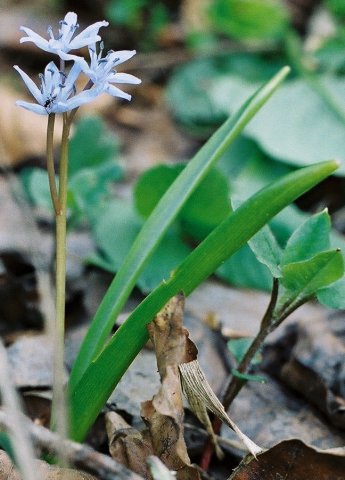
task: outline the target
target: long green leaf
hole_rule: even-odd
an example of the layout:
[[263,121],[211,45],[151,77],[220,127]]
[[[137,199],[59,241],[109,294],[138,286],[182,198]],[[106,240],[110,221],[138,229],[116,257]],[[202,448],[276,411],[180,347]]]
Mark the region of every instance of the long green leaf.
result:
[[124,262],[114,279],[102,301],[82,345],[71,373],[70,385],[72,389],[78,382],[90,363],[101,350],[119,314],[130,294],[137,280],[161,239],[187,200],[215,163],[222,155],[255,114],[267,101],[289,72],[289,68],[285,67],[246,102],[235,115],[227,120],[201,149],[191,161],[164,195],[146,222],[131,248]]
[[116,385],[148,338],[146,326],[171,297],[181,291],[188,295],[223,262],[244,244],[278,212],[312,187],[331,174],[338,166],[337,162],[332,161],[305,168],[289,174],[260,191],[246,201],[214,230],[182,263],[172,275],[170,279],[159,286],[136,308],[85,372],[81,380],[70,392],[70,435],[77,440],[82,440]]

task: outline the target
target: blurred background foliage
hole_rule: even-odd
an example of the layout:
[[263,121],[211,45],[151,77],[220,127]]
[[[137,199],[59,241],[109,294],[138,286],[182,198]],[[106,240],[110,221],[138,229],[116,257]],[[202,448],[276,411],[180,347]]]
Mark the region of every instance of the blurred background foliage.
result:
[[[99,250],[88,261],[112,271],[116,270],[148,213],[193,153],[240,104],[281,67],[287,64],[293,67],[289,79],[253,121],[190,200],[139,282],[140,289],[148,291],[173,269],[181,260],[231,209],[230,196],[247,197],[262,186],[293,169],[327,159],[336,158],[342,163],[337,176],[310,193],[296,206],[290,206],[273,221],[271,226],[281,246],[309,214],[329,205],[337,231],[333,230],[333,243],[342,247],[345,226],[344,178],[345,164],[345,0],[151,0],[34,0],[29,8],[25,1],[4,0],[0,10],[4,22],[11,11],[25,12],[24,19],[38,11],[37,23],[45,25],[47,16],[58,20],[68,10],[76,11],[83,25],[105,18],[111,23],[110,28],[102,31],[106,47],[117,49],[136,49],[139,53],[128,67],[143,80],[143,86],[137,88],[132,105],[117,107],[114,114],[108,109],[102,119],[93,117],[97,111],[78,123],[71,145],[71,169],[69,204],[73,226],[88,222]],[[219,269],[218,276],[236,285],[268,289],[271,281],[267,268],[257,262],[251,250],[247,246]],[[8,42],[2,41],[1,65],[23,62],[34,70],[41,68],[46,60],[13,43],[20,36],[8,30]],[[34,205],[49,208],[44,170],[20,169],[27,196]],[[126,153],[137,143],[136,156],[140,157],[146,145],[138,133],[142,130],[156,142],[166,142],[165,154],[131,170],[126,161]],[[158,107],[172,120],[179,136],[167,142],[155,131],[143,128]],[[122,196],[121,182],[129,183],[133,193]],[[128,112],[142,110],[136,121]],[[11,75],[8,68],[4,67],[4,75]]]

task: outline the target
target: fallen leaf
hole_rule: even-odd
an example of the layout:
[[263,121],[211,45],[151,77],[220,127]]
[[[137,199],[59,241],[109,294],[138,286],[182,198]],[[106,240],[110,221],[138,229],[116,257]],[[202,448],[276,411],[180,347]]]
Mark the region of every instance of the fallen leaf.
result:
[[296,342],[287,360],[282,366],[280,374],[283,381],[296,390],[325,414],[335,426],[345,429],[345,396],[344,386],[345,356],[345,344],[331,332],[329,322],[325,319],[314,319],[311,326],[309,322],[301,322],[296,325],[295,334]]
[[[36,462],[38,471],[39,471],[43,479],[44,480],[98,480],[97,477],[90,474],[73,469],[59,467],[50,465],[45,462],[37,460]],[[0,451],[0,480],[21,480],[21,476],[15,468],[11,460],[8,456],[4,451]]]
[[263,453],[257,456],[257,459],[246,457],[230,477],[229,480],[276,480],[280,479],[289,480],[307,480],[311,479],[324,480],[344,480],[345,464],[345,458],[344,454],[337,454],[319,450],[311,447],[296,439],[292,439],[280,443]]
[[181,294],[171,299],[148,327],[150,338],[154,345],[157,358],[157,364],[161,379],[161,388],[152,400],[143,403],[141,413],[149,431],[155,455],[171,470],[176,470],[176,479],[181,480],[199,479],[199,472],[191,466],[183,435],[184,431],[183,423],[184,413],[181,386],[178,365],[187,361],[195,356],[197,347],[189,340],[187,331],[183,326],[183,320],[184,298]]
[[122,464],[126,466],[131,470],[141,475],[146,476],[147,472],[147,468],[146,461],[147,457],[153,453],[153,448],[150,439],[143,431],[143,433],[130,426],[120,415],[115,412],[110,412],[105,415],[106,423],[106,428],[109,441],[109,450],[112,457]]
[[153,480],[175,480],[175,472],[170,471],[159,459],[159,458],[154,456],[150,456],[147,460],[149,467]]
[[178,368],[178,364],[190,359],[195,353],[196,348],[188,338],[188,331],[182,326],[184,299],[180,294],[172,299],[149,326],[149,334],[155,348],[158,368],[161,379],[161,386],[158,393],[154,395],[152,400],[142,403],[141,415],[147,427],[141,434],[123,423],[114,414],[110,417],[116,425],[108,426],[111,453],[114,459],[124,463],[128,467],[148,478],[150,474],[146,462],[147,454],[156,455],[166,466],[170,470],[176,471],[176,479],[181,480],[196,480],[200,478],[198,472],[190,463],[183,435],[184,431],[183,421],[184,413],[182,398],[182,392]]

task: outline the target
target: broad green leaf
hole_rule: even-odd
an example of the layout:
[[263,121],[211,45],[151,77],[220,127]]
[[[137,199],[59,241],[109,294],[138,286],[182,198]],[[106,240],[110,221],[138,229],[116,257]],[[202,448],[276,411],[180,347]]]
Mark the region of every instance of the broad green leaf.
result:
[[184,168],[185,164],[179,164],[177,165],[158,165],[147,170],[140,176],[135,185],[133,191],[135,208],[143,217],[147,218],[152,212],[161,198]]
[[[217,170],[213,167],[195,191],[187,201],[180,213],[178,219],[181,224],[183,231],[197,240],[201,240],[221,222],[230,213],[229,190],[229,186],[225,177]],[[146,217],[150,214],[160,199],[186,165],[184,164],[172,165],[161,165],[153,168],[145,172],[139,179],[134,189],[134,195],[135,205],[138,211]]]
[[101,303],[82,345],[72,370],[70,378],[70,388],[74,389],[90,363],[102,349],[119,313],[124,305],[138,278],[165,234],[190,196],[211,169],[255,114],[267,101],[289,72],[288,68],[281,71],[244,103],[237,113],[226,121],[192,159],[164,195],[141,230]]
[[180,214],[180,221],[182,225],[182,229],[193,238],[197,240],[202,240],[217,226],[227,217],[231,210],[230,205],[230,193],[228,181],[219,171],[213,168],[201,183],[192,195],[187,201]]
[[319,302],[331,308],[341,309],[345,309],[345,278],[343,277],[337,281],[333,284],[326,288],[322,289],[317,292],[317,298]]
[[[345,113],[345,83],[342,79],[330,77],[321,77],[319,81],[330,99],[328,103],[302,79],[293,80],[283,86],[267,107],[260,112],[246,130],[247,135],[254,139],[267,154],[279,160],[296,165],[305,165],[328,158],[338,158],[342,163],[337,175],[345,175],[345,137],[344,133]],[[209,92],[210,97],[215,104],[214,108],[223,108],[225,112],[234,111],[252,87],[251,83],[230,76],[214,82]]]
[[[250,248],[259,262],[267,266],[274,278],[278,278],[282,276],[279,266],[281,262],[282,251],[272,231],[268,225],[266,225],[249,240],[248,244]],[[236,209],[243,202],[235,198],[231,202]]]
[[107,128],[103,121],[97,117],[85,117],[77,123],[76,130],[70,142],[69,149],[69,175],[72,176],[77,172],[83,169],[97,166],[115,159],[119,152],[119,143],[117,139]]
[[271,273],[273,277],[278,278],[282,276],[281,271],[279,267],[281,259],[282,252],[272,231],[268,225],[266,225],[255,235],[249,240],[248,244],[258,260],[263,264],[267,266]]
[[270,291],[272,287],[272,276],[267,268],[257,260],[254,254],[247,244],[236,252],[219,267],[216,272],[216,275],[223,280],[237,287],[244,288],[249,288],[261,290]]
[[[97,264],[108,271],[115,273],[120,267],[124,259],[128,253],[143,224],[142,219],[138,217],[131,204],[122,200],[113,200],[102,207],[92,222],[92,228],[95,240],[98,247],[103,255],[103,257],[93,257],[92,262]],[[151,259],[137,281],[137,284],[142,291],[147,293],[152,290],[163,280],[169,278],[170,274],[183,260],[191,251],[179,238],[174,232],[170,231],[165,236],[162,242],[153,254]]]
[[52,202],[50,194],[47,171],[39,168],[25,168],[21,173],[21,180],[23,184],[26,194],[29,200],[33,205],[41,207],[49,212],[53,213],[53,209]]
[[[170,109],[175,117],[186,127],[200,134],[200,133],[208,135],[227,118],[227,114],[224,113],[224,109],[220,106],[216,107],[214,102],[211,101],[208,92],[215,77],[222,73],[228,72],[228,67],[221,62],[217,63],[213,61],[201,60],[178,70],[171,79],[167,87],[166,94]],[[195,83],[196,78],[203,80]]]
[[[283,65],[280,61],[270,58],[270,61],[256,54],[240,53],[235,54],[199,59],[188,63],[175,71],[168,83],[166,91],[166,96],[169,107],[173,115],[183,126],[188,128],[189,133],[193,133],[202,136],[208,135],[227,118],[228,114],[224,112],[224,105],[215,103],[211,95],[218,79],[234,75],[238,77],[239,81],[246,79],[250,82],[265,82],[275,74]],[[201,80],[196,82],[196,78]],[[248,96],[252,92],[248,91]]]
[[[299,170],[266,187],[246,201],[214,230],[179,266],[168,280],[162,283],[141,302],[102,350],[97,350],[98,355],[93,357],[92,362],[87,364],[77,382],[69,384],[70,408],[70,437],[77,440],[83,439],[114,388],[147,340],[148,336],[146,326],[171,297],[182,291],[188,295],[223,262],[243,245],[279,211],[333,172],[337,167],[337,162],[324,162],[324,163]],[[343,268],[341,255],[341,273]],[[86,343],[92,347],[92,343]],[[96,329],[95,334],[99,334]]]
[[77,210],[91,219],[94,209],[99,209],[101,203],[109,194],[109,186],[110,182],[117,181],[123,177],[123,172],[120,166],[113,161],[108,161],[94,167],[84,168],[76,172],[70,179],[68,186],[68,205],[74,215]]
[[298,262],[306,260],[318,253],[330,249],[330,244],[329,237],[331,226],[330,217],[326,209],[323,211],[314,215],[304,222],[290,237],[284,250],[282,258],[282,264],[286,265],[290,263]]
[[293,300],[307,298],[315,294],[318,290],[327,286],[341,278],[344,272],[344,263],[342,255],[338,249],[320,253],[307,260],[289,264],[282,267],[282,283],[287,291],[283,294],[284,298],[289,297]]
[[270,40],[282,37],[287,27],[288,19],[288,13],[283,2],[279,0],[214,0],[210,5],[210,17],[213,22],[214,27],[220,32],[235,38],[245,40]]

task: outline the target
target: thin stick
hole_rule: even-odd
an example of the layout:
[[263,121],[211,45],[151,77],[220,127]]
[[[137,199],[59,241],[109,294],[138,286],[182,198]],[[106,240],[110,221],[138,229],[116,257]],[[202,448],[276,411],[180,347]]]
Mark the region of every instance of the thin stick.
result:
[[[143,477],[129,470],[108,456],[97,452],[88,446],[67,440],[63,440],[59,435],[39,425],[33,423],[22,414],[20,420],[23,426],[21,433],[25,432],[30,436],[33,443],[43,451],[56,455],[62,450],[66,451],[66,455],[69,462],[91,473],[96,475],[103,480],[143,480]],[[8,414],[0,409],[0,429],[10,431],[11,427],[11,420]],[[34,468],[30,471],[35,472],[33,479],[38,480],[36,473],[38,469]]]
[[15,454],[16,461],[22,476],[22,480],[41,480],[41,477],[35,467],[34,453],[31,441],[26,430],[23,426],[23,417],[20,413],[20,403],[15,389],[10,379],[6,351],[0,338],[0,386],[2,401],[7,413],[1,412],[7,419],[7,426],[6,430],[10,433],[12,440],[11,444]]
[[54,162],[53,148],[54,130],[55,118],[55,114],[49,114],[48,117],[47,135],[46,144],[47,166],[48,175],[50,191],[53,205],[56,216],[59,209],[59,200],[56,185],[56,178]]

